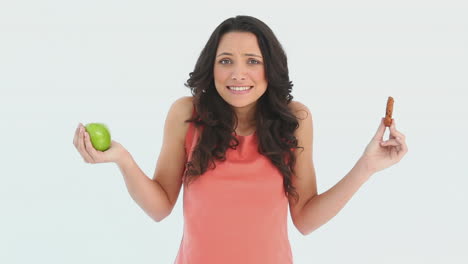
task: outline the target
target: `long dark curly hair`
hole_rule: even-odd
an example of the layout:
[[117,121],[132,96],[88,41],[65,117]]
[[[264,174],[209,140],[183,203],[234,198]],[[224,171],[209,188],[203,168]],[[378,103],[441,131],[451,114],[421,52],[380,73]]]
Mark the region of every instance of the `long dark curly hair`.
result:
[[256,131],[258,142],[258,152],[270,159],[283,175],[283,183],[285,194],[289,197],[293,197],[297,203],[299,198],[291,179],[294,175],[294,165],[296,160],[294,154],[295,149],[299,148],[294,132],[299,126],[296,116],[289,110],[288,105],[293,98],[291,94],[293,85],[289,78],[286,55],[281,45],[270,28],[260,20],[250,16],[237,16],[228,19],[223,22],[215,29],[201,53],[196,63],[194,70],[185,84],[191,91],[196,112],[196,116],[184,122],[193,122],[197,126],[203,126],[203,131],[193,151],[191,160],[187,162],[184,177],[184,183],[188,184],[205,172],[216,167],[215,160],[224,161],[227,148],[235,149],[239,142],[234,134],[237,118],[233,109],[218,93],[214,84],[214,66],[217,48],[221,37],[228,32],[249,32],[255,35],[264,60],[265,73],[268,84],[266,91],[257,101],[255,113]]

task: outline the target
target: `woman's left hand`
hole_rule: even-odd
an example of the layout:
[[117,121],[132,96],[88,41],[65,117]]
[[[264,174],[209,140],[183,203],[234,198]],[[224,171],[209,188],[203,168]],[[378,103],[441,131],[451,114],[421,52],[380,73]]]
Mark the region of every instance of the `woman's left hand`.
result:
[[362,156],[360,161],[365,163],[366,168],[370,169],[370,172],[374,173],[389,167],[399,162],[407,152],[408,150],[405,140],[405,136],[400,132],[396,130],[395,121],[393,118],[390,128],[390,135],[388,140],[386,141],[383,140],[383,136],[386,128],[384,124],[384,118],[382,118],[380,125],[375,135],[371,141],[366,148]]

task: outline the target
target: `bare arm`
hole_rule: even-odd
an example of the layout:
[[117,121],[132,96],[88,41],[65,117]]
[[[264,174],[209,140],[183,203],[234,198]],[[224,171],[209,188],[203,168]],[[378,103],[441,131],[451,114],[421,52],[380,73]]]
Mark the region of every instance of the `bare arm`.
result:
[[158,182],[151,180],[148,176],[147,177],[134,160],[129,152],[125,157],[120,160],[117,164],[124,178],[128,192],[135,202],[153,219],[158,222],[165,218],[169,213],[171,207],[165,192]]
[[299,102],[293,101],[290,105],[291,110],[298,118],[299,126],[295,133],[299,146],[304,148],[295,152],[296,156],[295,173],[292,181],[299,195],[299,201],[290,200],[290,208],[292,220],[296,227],[303,235],[307,235],[327,222],[337,214],[345,205],[361,186],[371,175],[362,162],[358,162],[354,168],[338,183],[333,187],[324,193],[318,195],[316,181],[315,169],[313,162],[313,132],[312,115],[310,111],[306,106]]
[[369,179],[372,174],[361,161],[358,161],[348,174],[334,186],[327,191],[319,195],[314,196],[306,202],[301,212],[302,234],[307,235],[327,222],[337,214],[347,203],[362,185]]
[[[320,195],[316,195],[316,188],[314,183],[313,188],[307,187],[306,189],[313,190],[313,195],[310,196],[302,207],[300,207],[297,219],[302,234],[306,235],[310,233],[333,218],[346,204],[358,190],[373,174],[394,164],[400,161],[405,154],[407,153],[408,149],[405,142],[405,136],[400,132],[396,130],[394,119],[390,128],[390,139],[383,142],[383,136],[385,131],[385,127],[382,117],[378,130],[366,148],[362,156],[348,174],[333,187]],[[311,178],[315,179],[315,174],[314,170],[305,169],[300,171],[302,173],[302,177],[307,179]],[[307,165],[299,165],[299,168],[307,168]],[[304,136],[298,135],[304,139]]]
[[185,167],[186,158],[185,149],[185,136],[188,128],[188,124],[183,122],[191,117],[193,106],[191,97],[184,97],[175,101],[172,105],[167,115],[164,128],[164,134],[162,146],[157,162],[155,171],[152,179],[145,175],[133,159],[130,154],[126,155],[118,164],[121,171],[124,177],[127,188],[131,196],[140,207],[153,219],[158,222],[161,221],[171,213],[174,207],[181,189],[183,172]]
[[164,127],[164,134],[162,147],[157,162],[153,180],[144,174],[131,155],[121,144],[113,140],[110,148],[104,152],[96,150],[92,145],[88,134],[85,130],[85,127],[80,123],[76,129],[73,143],[85,162],[93,164],[99,163],[112,162],[117,164],[124,178],[129,193],[135,202],[153,219],[158,222],[162,220],[169,215],[174,207],[179,195],[182,184],[182,177],[185,167],[187,157],[185,147],[185,138],[189,125],[184,121],[191,118],[193,111],[193,97],[188,96],[177,99],[172,105],[167,115]]

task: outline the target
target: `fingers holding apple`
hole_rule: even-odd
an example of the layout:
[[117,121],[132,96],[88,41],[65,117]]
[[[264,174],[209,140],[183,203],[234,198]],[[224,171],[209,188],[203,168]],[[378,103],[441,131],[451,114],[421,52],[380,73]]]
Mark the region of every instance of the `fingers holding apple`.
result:
[[84,140],[85,135],[84,126],[83,128],[82,124],[79,124],[75,132],[73,143],[75,147],[79,152],[85,162],[88,163],[92,162],[93,159],[92,158],[85,148],[85,138]]
[[127,152],[122,145],[115,141],[111,140],[110,132],[104,124],[96,123],[88,123],[85,127],[80,124],[79,127],[80,132],[75,134],[74,143],[85,161],[88,163],[95,163],[116,162],[126,154]]
[[84,134],[84,144],[86,153],[88,154],[91,159],[92,160],[88,162],[90,163],[94,163],[105,162],[100,154],[97,149],[93,146],[88,132],[85,131]]

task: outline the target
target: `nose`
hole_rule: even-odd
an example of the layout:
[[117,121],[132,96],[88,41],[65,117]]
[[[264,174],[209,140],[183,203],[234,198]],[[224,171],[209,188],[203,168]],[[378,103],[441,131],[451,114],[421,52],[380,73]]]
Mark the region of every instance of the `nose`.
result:
[[245,77],[238,78],[234,76],[232,76],[232,80],[245,80]]
[[237,65],[234,69],[232,73],[231,78],[233,80],[245,80],[247,74],[244,67],[239,65]]

